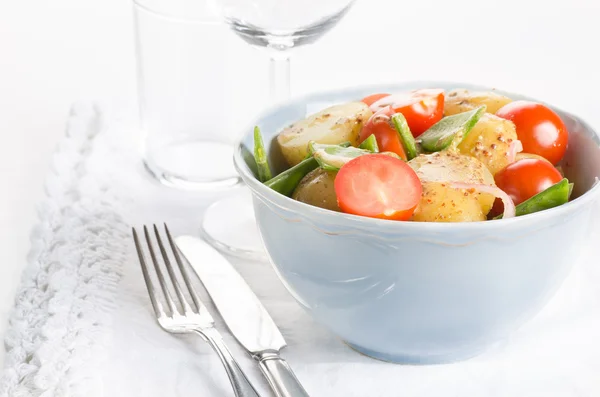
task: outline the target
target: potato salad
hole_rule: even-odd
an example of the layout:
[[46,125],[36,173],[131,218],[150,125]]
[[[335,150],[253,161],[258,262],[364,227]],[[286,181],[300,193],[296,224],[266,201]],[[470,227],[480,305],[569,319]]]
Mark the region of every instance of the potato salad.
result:
[[368,217],[399,221],[432,222],[463,222],[484,221],[520,216],[552,208],[568,202],[573,186],[562,174],[559,164],[565,153],[568,142],[568,131],[562,120],[552,109],[540,103],[512,99],[494,92],[471,92],[462,88],[447,92],[440,89],[422,89],[409,92],[393,93],[377,93],[355,101],[329,107],[281,130],[273,142],[289,167],[277,175],[273,175],[259,128],[254,131],[254,151],[257,178],[268,187],[295,200],[328,210]]

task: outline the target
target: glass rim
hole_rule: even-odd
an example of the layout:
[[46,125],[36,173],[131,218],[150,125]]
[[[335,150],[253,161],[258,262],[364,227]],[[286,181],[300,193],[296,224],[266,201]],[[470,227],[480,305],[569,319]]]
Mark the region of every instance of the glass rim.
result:
[[214,23],[218,24],[223,22],[217,10],[216,6],[212,0],[204,0],[208,6],[206,7],[207,15],[203,16],[185,16],[167,12],[148,5],[148,1],[142,0],[131,0],[136,10],[140,10],[148,13],[154,16],[176,22],[195,23]]

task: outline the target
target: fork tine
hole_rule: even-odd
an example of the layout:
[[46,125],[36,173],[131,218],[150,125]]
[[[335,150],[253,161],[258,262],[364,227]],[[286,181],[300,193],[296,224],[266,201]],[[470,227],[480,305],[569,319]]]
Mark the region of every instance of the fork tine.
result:
[[165,316],[163,308],[160,302],[156,298],[156,292],[154,288],[153,284],[149,275],[148,269],[143,251],[141,247],[136,229],[132,227],[132,232],[135,245],[141,267],[146,286],[148,291],[151,302],[157,318]]
[[180,285],[176,277],[174,270],[161,239],[160,234],[156,225],[153,225],[154,230],[159,247],[161,253],[164,261],[173,286],[179,299],[185,313],[192,312],[192,310],[187,301],[184,295]]
[[184,265],[179,254],[179,251],[173,240],[170,232],[168,228],[166,223],[164,223],[164,228],[170,245],[174,256],[184,280],[190,294],[195,305],[197,311],[200,311],[203,306],[200,299],[195,290],[191,282],[187,269]]
[[144,224],[144,232],[150,254],[153,263],[162,289],[166,300],[172,315],[179,313],[179,312],[165,282],[165,279],[163,275],[155,255],[154,250],[152,247],[152,242],[147,228]]

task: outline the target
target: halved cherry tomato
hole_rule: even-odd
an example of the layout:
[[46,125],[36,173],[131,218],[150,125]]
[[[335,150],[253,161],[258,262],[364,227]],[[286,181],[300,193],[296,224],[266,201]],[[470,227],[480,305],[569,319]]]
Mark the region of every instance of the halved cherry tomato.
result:
[[559,171],[553,165],[546,161],[538,159],[522,159],[510,164],[496,174],[494,178],[497,186],[511,197],[516,205],[530,198],[562,180],[563,178]]
[[381,98],[389,96],[390,94],[385,93],[382,93],[378,94],[373,94],[366,97],[361,100],[361,102],[365,103],[368,106],[370,106]]
[[545,158],[553,164],[557,164],[561,160],[565,153],[568,141],[568,133],[566,127],[558,114],[542,104],[526,101],[516,101],[508,104],[497,111],[496,116],[512,121],[515,124],[518,137],[523,145],[524,152],[536,154]]
[[422,193],[422,185],[415,171],[402,160],[382,154],[368,154],[356,158],[343,165],[335,179],[334,185],[340,209],[347,213],[375,218],[395,220],[409,220],[420,200]]
[[391,105],[395,113],[402,113],[406,119],[412,133],[414,137],[417,137],[443,118],[444,106],[444,90],[440,89],[424,89],[412,91],[407,93],[396,94],[383,97],[371,105],[371,108],[374,112]]
[[407,160],[407,155],[401,142],[399,134],[391,124],[391,116],[395,113],[391,107],[387,107],[382,109],[374,114],[367,122],[362,129],[360,135],[360,139],[361,143],[371,135],[375,135],[380,152],[393,152],[399,155],[403,160]]

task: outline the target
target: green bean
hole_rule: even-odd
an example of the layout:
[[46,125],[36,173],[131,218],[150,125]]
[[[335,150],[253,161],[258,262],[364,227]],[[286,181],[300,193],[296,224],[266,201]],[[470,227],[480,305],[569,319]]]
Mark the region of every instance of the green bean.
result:
[[258,126],[255,126],[254,131],[254,157],[256,162],[258,173],[258,178],[261,182],[265,182],[271,179],[272,176],[267,156],[262,137],[261,132]]
[[350,142],[349,141],[343,142],[339,144],[333,145],[323,144],[319,144],[314,141],[310,141],[308,145],[308,154],[305,159],[313,156],[315,150],[324,147],[333,146],[345,148],[352,146]]
[[[276,176],[266,182],[265,185],[282,194],[290,197],[302,179],[310,172],[319,167],[319,164],[315,158],[312,155],[301,162]],[[350,147],[350,142],[345,142],[336,146],[342,147]],[[314,145],[311,144],[309,152],[313,149]]]
[[372,154],[370,151],[349,146],[350,147],[343,147],[339,145],[318,144],[312,141],[310,144],[311,149],[310,150],[322,169],[326,171],[338,171],[344,164],[357,157],[368,154]]
[[574,183],[569,183],[568,200],[570,200],[573,190],[574,186]]
[[320,165],[314,157],[306,158],[301,162],[276,176],[266,182],[265,185],[282,194],[287,196],[291,196],[297,186],[305,175],[317,168]]
[[[541,211],[562,205],[568,202],[572,183],[571,185],[566,178],[516,206],[516,216],[521,216]],[[503,215],[501,215],[493,219],[501,219]]]
[[359,146],[360,149],[368,150],[372,153],[378,153],[379,151],[377,141],[374,134],[372,134],[362,142]]
[[398,113],[392,116],[392,122],[395,129],[398,133],[402,144],[406,152],[407,160],[410,160],[418,156],[415,140],[410,130],[406,119],[402,113]]
[[464,139],[485,112],[486,107],[485,105],[469,111],[445,117],[431,127],[420,136],[418,141],[423,149],[429,152],[436,152],[445,149],[451,145],[456,146]]

